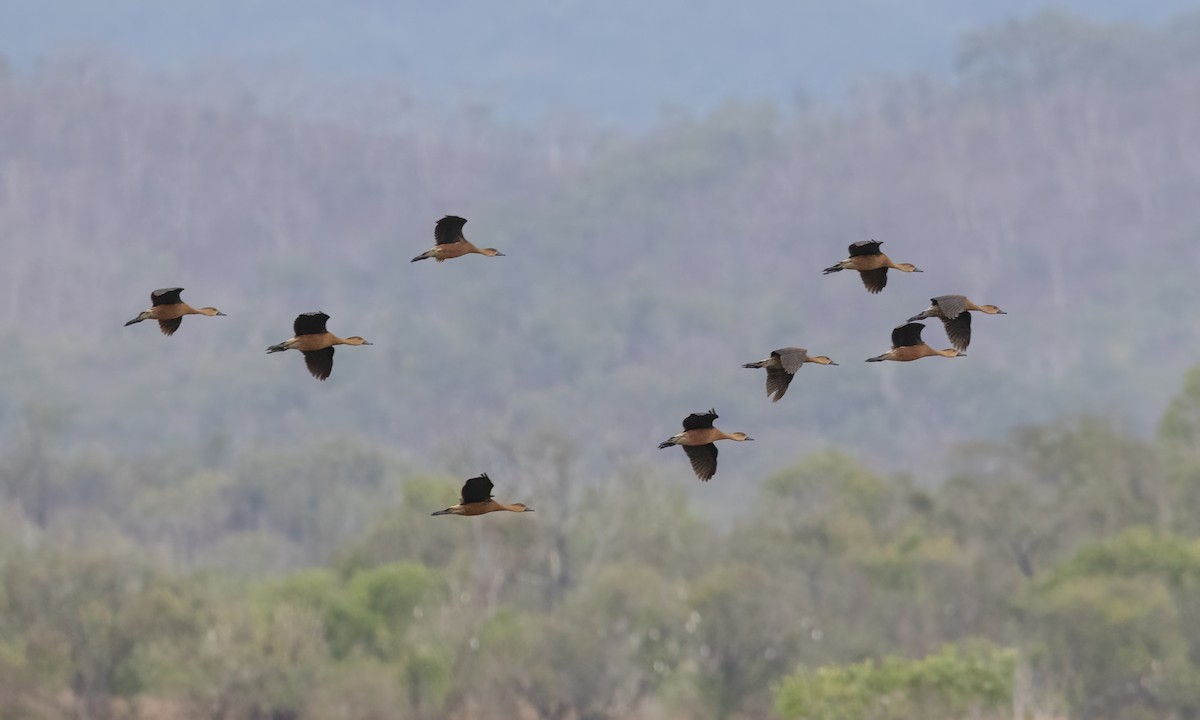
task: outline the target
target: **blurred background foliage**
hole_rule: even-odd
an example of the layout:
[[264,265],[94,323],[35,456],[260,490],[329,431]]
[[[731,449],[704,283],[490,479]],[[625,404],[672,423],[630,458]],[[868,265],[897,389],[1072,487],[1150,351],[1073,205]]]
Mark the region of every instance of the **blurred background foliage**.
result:
[[[584,118],[520,127],[482,117],[451,123],[374,123],[369,97],[318,118],[256,98],[219,77],[192,99],[94,59],[58,59],[0,71],[0,326],[7,338],[0,405],[0,718],[535,718],[553,720],[620,718],[1190,718],[1200,716],[1200,522],[1200,328],[1191,324],[1200,223],[1200,23],[1194,15],[1152,27],[1045,13],[965,35],[955,77],[896,78],[860,88],[845,104],[732,102],[703,115],[667,114],[647,130],[612,129]],[[889,328],[947,291],[1002,305],[1010,315],[979,320],[968,360],[876,368],[860,361],[886,348]],[[694,483],[680,453],[653,450],[686,413],[712,407],[759,442],[728,449],[713,483]],[[294,356],[264,358],[260,349],[287,336],[296,312],[325,309],[335,333],[365,335],[376,347],[339,351],[333,378],[317,385]],[[818,275],[850,242],[872,236],[926,270],[869,297],[854,278]],[[168,341],[150,327],[121,328],[155,287],[180,284],[194,304],[219,306],[229,318],[191,319]],[[844,365],[803,370],[783,403],[765,401],[761,375],[737,369],[777,346],[799,343]],[[467,236],[509,257],[409,266],[443,212],[468,216]],[[536,515],[430,519],[429,512],[453,503],[462,479],[486,469],[502,498],[529,502]]]

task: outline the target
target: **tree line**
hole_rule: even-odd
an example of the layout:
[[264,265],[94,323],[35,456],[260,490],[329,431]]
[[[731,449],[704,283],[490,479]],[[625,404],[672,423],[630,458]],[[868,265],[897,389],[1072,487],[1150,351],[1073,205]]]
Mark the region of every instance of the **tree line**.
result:
[[[230,89],[185,100],[84,61],[0,72],[0,222],[6,243],[0,323],[10,344],[0,363],[0,445],[0,717],[269,719],[522,716],[548,719],[784,717],[1196,717],[1197,496],[1200,370],[1192,369],[1199,338],[1168,309],[1191,306],[1200,166],[1194,19],[1154,29],[1103,25],[1051,14],[966,37],[956,78],[899,80],[861,90],[844,109],[733,104],[702,118],[672,117],[639,134],[568,123],[527,130],[478,121],[405,127],[284,112]],[[847,365],[878,350],[893,322],[857,287],[847,300],[817,274],[847,242],[882,229],[932,276],[1010,310],[975,339],[969,365],[800,378],[774,407],[761,396],[761,377],[737,367],[796,336]],[[701,494],[652,448],[685,413],[714,405],[785,454],[749,453]],[[340,361],[338,384],[322,385],[261,355],[299,311],[322,309],[392,341]],[[468,236],[506,249],[510,257],[460,274],[407,272],[437,216],[469,207]],[[119,327],[164,275],[231,314],[170,339]],[[536,518],[430,519],[480,469],[536,506]],[[895,286],[888,305],[915,301],[896,321],[926,306],[928,286]]]
[[[579,471],[577,449],[563,433],[506,441],[507,475],[529,478],[539,502],[537,518],[433,519],[429,513],[454,501],[458,480],[414,472],[376,446],[348,443],[277,457],[233,457],[222,467],[179,459],[169,485],[158,477],[164,464],[135,456],[57,455],[38,424],[0,456],[0,484],[7,516],[0,560],[0,710],[6,717],[169,718],[481,717],[498,712],[542,718],[692,717],[873,718],[1011,717],[1015,707],[1036,717],[1194,717],[1199,639],[1189,614],[1200,598],[1200,543],[1192,507],[1199,467],[1200,365],[1164,412],[1157,437],[1148,440],[1100,417],[1068,418],[957,446],[952,479],[937,486],[906,473],[881,473],[837,449],[820,450],[768,478],[747,510],[715,517],[698,511],[680,479],[634,462],[599,480]],[[31,476],[53,480],[45,490],[32,491]],[[39,527],[36,513],[47,506],[50,522]]]

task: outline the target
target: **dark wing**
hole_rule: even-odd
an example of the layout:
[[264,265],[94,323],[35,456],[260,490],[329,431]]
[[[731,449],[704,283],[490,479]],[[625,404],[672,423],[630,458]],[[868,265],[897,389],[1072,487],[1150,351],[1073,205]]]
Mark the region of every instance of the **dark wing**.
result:
[[807,352],[805,348],[789,347],[779,349],[772,352],[771,355],[779,358],[783,370],[790,374],[795,374],[807,359]]
[[718,449],[713,442],[705,445],[687,446],[682,446],[690,461],[693,471],[700,480],[707,481],[714,476],[717,468]]
[[326,322],[330,317],[324,313],[319,311],[301,314],[294,320],[294,334],[297,336],[309,334],[321,334],[326,332]]
[[860,275],[863,283],[867,290],[871,293],[879,293],[884,289],[887,283],[887,268],[883,267],[872,270],[860,271]]
[[153,306],[178,304],[182,302],[180,295],[184,288],[161,288],[153,291],[151,295],[152,304]]
[[692,413],[683,420],[683,430],[689,430],[713,427],[713,423],[718,417],[714,409],[710,409],[707,413]]
[[481,475],[467,480],[463,486],[461,492],[461,504],[466,504],[484,502],[492,498],[493,485],[486,473],[481,473]]
[[334,354],[334,348],[330,347],[319,350],[311,351],[303,351],[306,365],[310,373],[316,378],[323,381],[329,377],[332,371]]
[[774,395],[773,400],[776,403],[785,393],[794,376],[793,374],[781,369],[771,368],[767,368],[766,390],[768,396]]
[[956,317],[952,319],[943,319],[943,324],[948,337],[953,347],[960,352],[965,352],[969,344],[971,337],[971,324],[972,320],[971,313],[964,311]]
[[882,241],[869,240],[856,242],[849,246],[849,257],[868,255],[876,255],[881,254],[880,247]]
[[169,336],[173,335],[180,326],[183,317],[179,318],[164,320],[159,320],[158,322],[160,330],[163,334]]
[[966,311],[966,297],[962,295],[946,295],[937,297],[931,299],[931,304],[939,308],[944,317],[951,320],[955,318]]
[[924,328],[923,324],[914,322],[895,327],[892,333],[892,349],[901,347],[918,345],[922,344],[921,334]]
[[438,245],[453,243],[466,240],[463,234],[463,228],[467,220],[458,216],[447,215],[436,223],[434,237]]

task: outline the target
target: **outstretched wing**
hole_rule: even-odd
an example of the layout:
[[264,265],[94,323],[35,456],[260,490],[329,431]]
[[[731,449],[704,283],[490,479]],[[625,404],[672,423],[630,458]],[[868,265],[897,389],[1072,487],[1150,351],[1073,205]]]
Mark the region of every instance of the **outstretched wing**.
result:
[[464,484],[461,490],[461,504],[466,504],[484,502],[492,498],[493,484],[486,473],[481,473],[480,476],[468,479]]
[[931,304],[939,308],[944,317],[948,319],[954,319],[966,311],[966,297],[962,295],[946,295],[937,297],[931,299]]
[[710,409],[707,413],[692,413],[683,420],[683,430],[689,430],[713,427],[713,423],[718,417],[714,409]]
[[783,370],[790,374],[795,374],[807,359],[807,352],[805,348],[792,347],[777,349],[770,354],[774,357],[778,357]]
[[309,334],[321,334],[326,332],[326,323],[329,318],[327,314],[319,311],[300,314],[294,321],[294,334],[297,336]]
[[773,396],[772,401],[776,402],[783,397],[794,376],[793,374],[781,369],[773,368],[767,368],[766,390],[768,396]]
[[177,288],[165,288],[154,290],[151,295],[152,306],[180,304],[182,302],[180,295],[184,288]]
[[465,240],[463,233],[463,228],[467,220],[458,216],[448,215],[436,222],[434,235],[437,245],[448,244]]
[[970,342],[971,336],[971,324],[972,320],[971,313],[964,311],[956,317],[952,319],[943,319],[943,325],[952,346],[960,352],[965,352]]
[[165,320],[159,320],[158,322],[160,330],[164,335],[169,336],[173,335],[180,326],[183,317]]
[[868,255],[876,255],[881,254],[879,247],[883,241],[868,240],[866,241],[859,241],[854,243],[849,246],[849,257]]
[[892,349],[901,347],[918,345],[922,344],[921,334],[924,328],[923,324],[914,322],[895,327],[892,333]]
[[307,368],[312,375],[319,380],[323,381],[329,377],[332,371],[334,354],[334,348],[330,347],[319,350],[311,351],[303,351],[304,356]]
[[688,446],[682,446],[690,461],[693,471],[700,480],[707,481],[714,476],[717,468],[718,449],[714,443],[709,443],[704,445]]
[[869,292],[874,294],[882,291],[885,287],[887,283],[887,267],[883,267],[871,270],[860,271],[860,276],[864,285]]

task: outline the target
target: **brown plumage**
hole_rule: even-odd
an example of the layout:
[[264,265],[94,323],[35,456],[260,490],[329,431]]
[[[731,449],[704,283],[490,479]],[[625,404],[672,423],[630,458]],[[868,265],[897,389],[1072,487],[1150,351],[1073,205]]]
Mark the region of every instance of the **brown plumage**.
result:
[[715,427],[712,422],[719,417],[713,408],[706,413],[692,413],[683,420],[684,431],[673,436],[659,445],[660,450],[675,445],[682,446],[690,461],[693,471],[700,480],[707,481],[716,474],[718,451],[714,441],[728,439],[740,442],[754,440],[742,432],[726,433]]
[[766,391],[768,396],[774,395],[773,402],[777,402],[786,392],[796,372],[806,363],[813,363],[827,365],[838,365],[827,356],[820,356],[810,357],[805,348],[788,347],[772,351],[769,357],[758,362],[743,364],[743,368],[765,368],[767,373],[766,382]]
[[966,351],[971,339],[971,310],[990,314],[1008,314],[995,305],[978,305],[962,295],[943,295],[931,299],[931,306],[922,312],[910,318],[908,322],[929,318],[941,319],[952,346],[959,351]]
[[182,318],[186,315],[224,316],[226,314],[212,307],[194,308],[182,301],[180,295],[184,288],[164,288],[153,291],[151,295],[152,307],[142,312],[136,317],[126,322],[125,327],[149,319],[157,320],[161,332],[165,335],[172,336],[180,326]]
[[439,262],[473,253],[492,257],[505,255],[494,248],[478,248],[467,240],[463,233],[463,227],[468,220],[461,217],[448,215],[436,222],[434,235],[437,244],[429,250],[413,258],[411,263],[432,257]]
[[954,349],[936,350],[924,343],[920,337],[925,326],[920,323],[911,322],[904,325],[898,326],[892,330],[892,350],[878,356],[867,359],[867,363],[887,360],[898,361],[911,361],[931,356],[954,357],[966,355]]
[[870,240],[857,242],[850,245],[848,258],[824,270],[823,275],[845,270],[858,270],[863,283],[870,293],[878,293],[883,290],[887,283],[887,272],[889,268],[905,272],[924,272],[910,263],[896,263],[878,249],[883,241]]
[[281,352],[291,349],[297,349],[303,353],[308,371],[317,379],[323,381],[331,375],[335,345],[347,345],[356,346],[373,344],[358,336],[343,338],[334,335],[326,330],[326,323],[330,316],[322,312],[310,312],[298,315],[294,322],[294,337],[267,348],[267,353]]
[[533,509],[521,503],[505,504],[495,501],[492,496],[493,484],[486,473],[481,473],[481,475],[467,480],[461,489],[460,503],[440,511],[433,512],[432,516],[452,514],[452,515],[475,516],[499,511],[522,512],[533,512]]

